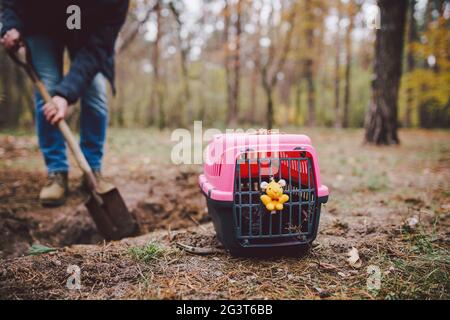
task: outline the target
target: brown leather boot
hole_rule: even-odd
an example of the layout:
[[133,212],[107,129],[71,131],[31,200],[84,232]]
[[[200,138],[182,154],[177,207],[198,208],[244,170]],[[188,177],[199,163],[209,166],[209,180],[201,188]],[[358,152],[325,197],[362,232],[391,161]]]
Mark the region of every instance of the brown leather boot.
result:
[[39,197],[40,202],[43,206],[50,207],[54,207],[59,206],[65,203],[67,197],[68,189],[68,172],[54,172],[48,174],[47,181],[45,185],[41,190]]

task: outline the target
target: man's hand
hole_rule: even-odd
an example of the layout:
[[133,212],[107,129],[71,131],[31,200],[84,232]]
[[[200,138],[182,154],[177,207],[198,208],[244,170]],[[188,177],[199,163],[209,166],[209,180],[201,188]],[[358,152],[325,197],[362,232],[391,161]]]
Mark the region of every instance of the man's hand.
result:
[[46,103],[43,108],[45,118],[53,125],[57,124],[60,121],[66,117],[68,107],[68,103],[66,99],[62,97],[58,96],[54,96],[51,103]]
[[0,41],[0,43],[4,46],[6,50],[14,52],[18,50],[22,45],[23,47],[23,42],[20,34],[18,30],[14,29],[10,29],[12,30],[7,31],[3,37]]

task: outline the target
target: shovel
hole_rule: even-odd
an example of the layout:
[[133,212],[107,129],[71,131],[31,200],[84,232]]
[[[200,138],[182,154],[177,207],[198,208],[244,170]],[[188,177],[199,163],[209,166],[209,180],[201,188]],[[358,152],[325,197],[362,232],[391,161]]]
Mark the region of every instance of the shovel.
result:
[[[139,231],[139,227],[135,217],[129,211],[117,188],[99,191],[97,188],[97,181],[95,176],[84,155],[81,150],[79,145],[66,122],[62,119],[57,125],[62,134],[78,165],[84,174],[86,179],[89,190],[89,197],[85,204],[100,234],[108,241],[113,240],[118,240],[127,237],[137,235]],[[32,61],[29,50],[23,47],[19,50],[26,53],[19,55],[25,58],[21,59],[17,54],[8,51],[9,55],[16,64],[25,70],[33,82],[38,91],[46,103],[52,103],[52,98],[42,81],[38,77],[30,62]]]

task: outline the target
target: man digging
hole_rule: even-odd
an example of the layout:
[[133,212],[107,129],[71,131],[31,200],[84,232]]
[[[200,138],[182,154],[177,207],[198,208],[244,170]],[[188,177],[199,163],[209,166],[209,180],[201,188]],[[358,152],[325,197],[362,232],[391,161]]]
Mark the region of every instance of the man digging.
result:
[[[80,146],[97,179],[98,189],[103,190],[111,188],[110,184],[102,178],[101,171],[104,146],[108,121],[108,114],[106,80],[109,81],[114,92],[114,47],[117,36],[125,20],[129,4],[128,0],[17,0],[2,0],[2,17],[1,42],[6,49],[14,52],[26,44],[32,58],[32,63],[38,76],[43,82],[52,96],[53,103],[46,104],[39,93],[35,93],[36,128],[40,149],[44,157],[48,173],[47,181],[39,195],[40,202],[46,206],[58,206],[65,202],[68,191],[68,172],[69,168],[64,137],[56,126],[59,121],[65,118],[69,106],[81,99],[80,132]],[[63,57],[66,48],[72,61],[67,75],[63,75]],[[72,12],[80,16],[71,18]],[[76,23],[70,23],[69,19],[75,19]]]

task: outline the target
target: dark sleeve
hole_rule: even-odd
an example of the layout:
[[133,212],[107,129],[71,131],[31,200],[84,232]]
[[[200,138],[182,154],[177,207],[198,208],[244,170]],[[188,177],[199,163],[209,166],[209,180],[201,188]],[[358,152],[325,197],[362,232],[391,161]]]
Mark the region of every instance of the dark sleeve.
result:
[[1,20],[2,26],[0,35],[2,36],[8,31],[14,28],[18,30],[19,32],[23,33],[23,25],[22,21],[20,17],[20,13],[23,5],[21,0],[1,0]]
[[67,99],[69,104],[75,103],[84,93],[87,90],[96,74],[104,71],[102,67],[109,59],[113,59],[114,55],[115,43],[119,32],[126,18],[129,2],[128,0],[120,0],[116,1],[112,1],[116,4],[109,6],[108,11],[103,17],[96,30],[89,30],[90,33],[86,45],[77,52],[72,62],[68,73],[55,89],[55,94],[63,97]]

